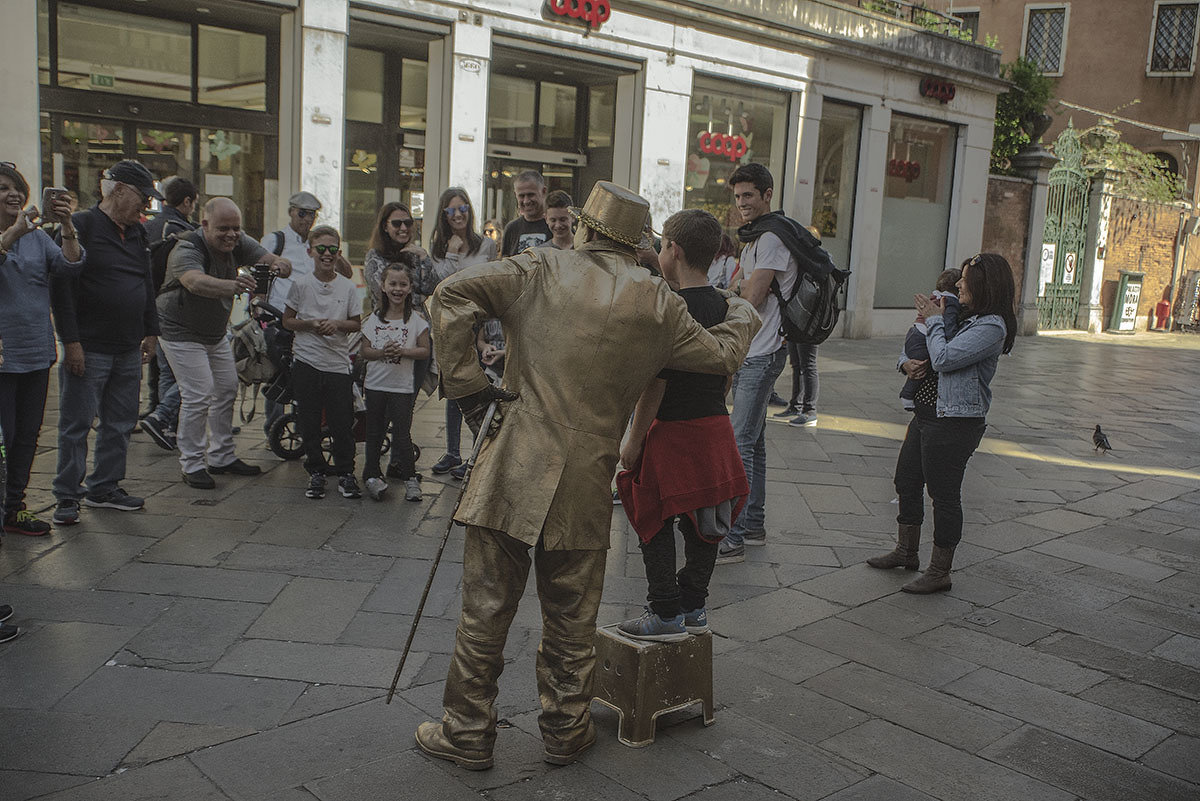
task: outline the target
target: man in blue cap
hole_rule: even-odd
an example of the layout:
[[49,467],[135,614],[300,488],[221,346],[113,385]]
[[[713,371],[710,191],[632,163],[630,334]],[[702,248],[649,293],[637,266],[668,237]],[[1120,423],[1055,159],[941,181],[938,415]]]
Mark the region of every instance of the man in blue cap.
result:
[[[55,280],[52,291],[54,318],[66,351],[60,367],[59,456],[53,491],[58,502],[53,518],[55,525],[68,525],[78,522],[80,505],[129,511],[143,508],[143,499],[129,495],[120,485],[125,476],[129,435],[137,424],[142,365],[155,355],[159,330],[148,248],[148,236],[140,220],[151,199],[163,200],[148,169],[137,161],[124,159],[105,171],[100,182],[102,200],[95,207],[73,214],[72,221],[87,255],[78,278]],[[98,419],[92,470],[86,477],[89,432]]]

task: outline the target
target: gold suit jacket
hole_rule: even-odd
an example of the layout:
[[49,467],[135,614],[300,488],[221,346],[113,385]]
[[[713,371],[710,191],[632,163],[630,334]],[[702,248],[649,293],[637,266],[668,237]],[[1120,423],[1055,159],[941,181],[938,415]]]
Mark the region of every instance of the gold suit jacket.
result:
[[473,326],[491,317],[501,320],[507,342],[504,386],[520,394],[518,400],[505,405],[499,434],[485,442],[456,518],[459,522],[501,531],[533,546],[542,536],[545,549],[607,549],[612,508],[610,490],[624,430],[641,391],[664,368],[732,375],[740,366],[762,321],[748,301],[731,298],[725,322],[707,330],[694,321],[681,297],[635,262],[633,256],[594,241],[575,251],[539,249],[462,270],[439,284],[430,303],[431,329],[446,396],[456,399],[484,389],[488,382],[477,359]]

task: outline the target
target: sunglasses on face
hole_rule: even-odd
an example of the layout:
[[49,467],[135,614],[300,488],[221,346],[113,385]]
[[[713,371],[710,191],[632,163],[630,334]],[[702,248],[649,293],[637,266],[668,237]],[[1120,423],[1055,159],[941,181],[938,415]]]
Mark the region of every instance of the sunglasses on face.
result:
[[469,215],[470,209],[469,205],[459,205],[457,206],[447,207],[444,211],[447,217],[451,217],[456,213],[464,215],[464,216]]
[[316,210],[296,209],[296,215],[302,219],[316,218],[318,212]]
[[313,248],[317,253],[324,255],[324,254],[335,255],[340,251],[340,247],[337,245],[322,245],[314,245]]
[[410,228],[414,225],[414,219],[408,218],[410,219],[392,219],[388,221],[393,229]]

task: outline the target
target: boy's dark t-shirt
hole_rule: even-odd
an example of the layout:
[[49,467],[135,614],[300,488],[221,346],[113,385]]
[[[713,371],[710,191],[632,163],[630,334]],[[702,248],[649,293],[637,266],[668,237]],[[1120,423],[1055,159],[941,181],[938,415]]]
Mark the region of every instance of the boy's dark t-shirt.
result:
[[[728,411],[724,401],[727,376],[688,372],[668,369],[660,372],[658,377],[667,381],[667,386],[656,417],[663,421],[689,420],[718,415],[727,415]],[[701,325],[708,328],[724,321],[728,308],[725,298],[715,288],[705,286],[682,289],[679,293],[686,303],[690,314]]]
[[528,248],[540,246],[552,240],[552,234],[547,223],[544,218],[536,221],[530,222],[523,217],[519,216],[505,227],[503,235],[501,253],[503,257],[511,256],[523,252]]

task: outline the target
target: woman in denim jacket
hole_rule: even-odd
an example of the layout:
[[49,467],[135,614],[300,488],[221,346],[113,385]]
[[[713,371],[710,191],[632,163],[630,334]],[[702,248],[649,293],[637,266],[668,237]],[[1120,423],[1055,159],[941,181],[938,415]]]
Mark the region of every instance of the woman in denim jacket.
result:
[[900,588],[906,592],[923,594],[950,589],[953,553],[962,535],[961,486],[967,463],[982,439],[991,398],[990,383],[996,370],[999,355],[1012,350],[1016,333],[1014,278],[1005,258],[987,252],[964,262],[957,287],[963,308],[957,333],[947,341],[939,301],[922,295],[915,296],[916,310],[926,318],[929,360],[906,360],[901,367],[909,377],[920,380],[932,369],[938,380],[924,382],[915,400],[914,417],[910,423],[898,457],[894,483],[899,497],[898,544],[892,552],[866,560],[872,568],[918,570],[918,549],[924,510],[923,490],[927,489],[933,504],[934,544],[930,564],[922,576]]

